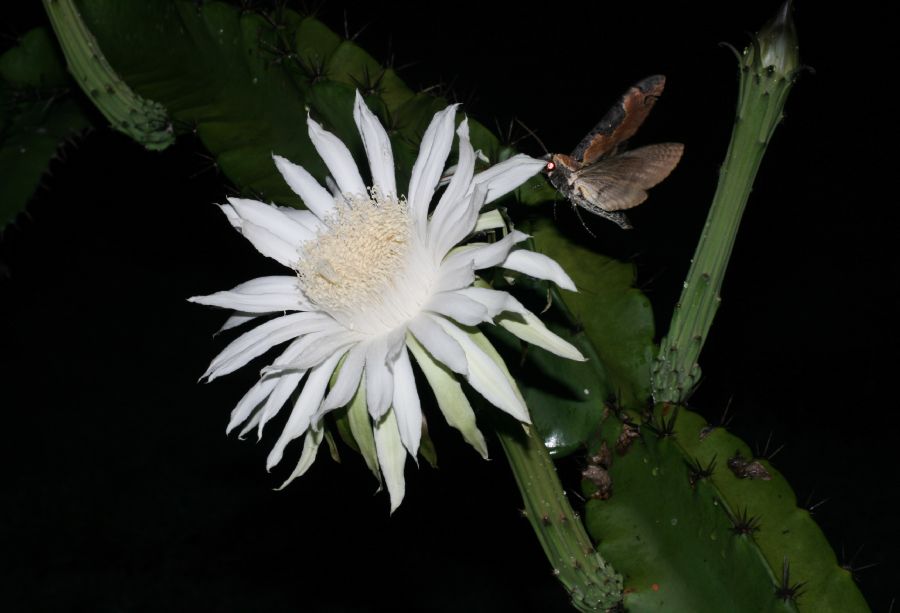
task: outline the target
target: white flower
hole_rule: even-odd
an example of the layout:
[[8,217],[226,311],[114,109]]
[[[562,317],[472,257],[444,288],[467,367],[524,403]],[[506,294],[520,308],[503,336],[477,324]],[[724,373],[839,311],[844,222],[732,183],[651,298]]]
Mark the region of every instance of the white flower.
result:
[[417,456],[424,420],[408,350],[412,353],[434,391],[444,417],[486,458],[485,442],[457,377],[462,377],[489,402],[523,422],[530,422],[525,403],[495,351],[474,326],[496,322],[526,341],[569,359],[584,359],[577,349],[552,333],[512,296],[477,282],[476,271],[497,266],[555,282],[572,291],[575,285],[556,262],[540,254],[512,248],[528,236],[514,230],[496,242],[458,245],[475,231],[505,225],[496,211],[479,216],[480,208],[514,189],[543,168],[546,162],[519,154],[476,175],[475,158],[465,118],[457,128],[459,154],[455,172],[430,216],[428,212],[453,142],[456,106],[437,112],[424,135],[405,198],[396,189],[392,148],[386,131],[357,94],[354,112],[375,185],[367,189],[346,145],[309,118],[309,136],[341,192],[333,196],[304,169],[276,155],[273,160],[287,183],[307,205],[307,212],[234,197],[221,207],[232,224],[263,254],[292,269],[291,275],[257,278],[229,290],[189,300],[236,311],[223,328],[231,328],[265,314],[278,314],[234,340],[212,362],[204,375],[209,381],[234,371],[275,346],[291,341],[233,410],[227,432],[244,423],[242,435],[256,428],[261,437],[263,426],[281,410],[304,379],[285,426],[267,459],[268,470],[280,462],[288,442],[307,434],[298,466],[282,487],[309,468],[323,437],[322,416],[348,404],[351,430],[372,471],[385,477],[393,511],[403,499],[405,455]]

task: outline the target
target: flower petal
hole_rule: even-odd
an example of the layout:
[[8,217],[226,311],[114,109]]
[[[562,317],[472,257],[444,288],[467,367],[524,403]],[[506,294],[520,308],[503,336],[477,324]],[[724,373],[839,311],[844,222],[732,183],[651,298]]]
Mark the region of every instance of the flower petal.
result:
[[277,384],[263,406],[260,413],[260,418],[257,422],[257,438],[261,440],[264,427],[270,420],[278,414],[286,402],[296,389],[300,382],[307,373],[307,370],[293,370],[275,375],[270,375],[271,378],[277,380]]
[[[455,340],[460,344],[466,354],[470,372],[466,378],[470,385],[490,402],[502,410],[523,422],[530,423],[530,419],[523,399],[509,376],[504,363],[480,332],[468,332],[459,328],[444,318],[434,317],[435,321]],[[483,349],[474,340],[482,340],[488,346]],[[485,351],[489,347],[490,355]]]
[[209,381],[234,371],[274,346],[296,337],[319,330],[330,325],[333,320],[325,314],[314,312],[300,312],[270,320],[245,333],[230,343],[219,355],[215,357],[204,375]]
[[368,108],[357,89],[354,106],[354,119],[359,130],[368,159],[374,185],[383,196],[395,199],[397,195],[393,155],[389,137],[380,122]]
[[393,410],[389,410],[382,418],[376,421],[374,428],[374,436],[379,464],[389,493],[391,504],[391,514],[395,511],[401,503],[405,494],[404,470],[406,459],[406,450],[401,439],[397,421]]
[[406,347],[403,346],[393,365],[394,380],[393,395],[393,412],[396,417],[401,440],[411,456],[415,459],[418,451],[422,435],[423,417],[419,398],[416,387],[415,378]]
[[382,482],[382,478],[377,455],[372,423],[366,406],[365,375],[363,374],[358,387],[348,409],[347,415],[351,433],[368,467],[378,481],[380,491]]
[[478,216],[478,212],[483,205],[487,192],[483,187],[479,186],[465,199],[459,202],[454,212],[445,221],[438,221],[435,225],[436,235],[433,241],[432,248],[434,253],[437,257],[436,261],[441,261],[451,248],[472,232],[475,226]]
[[335,202],[334,197],[323,187],[316,180],[311,174],[302,167],[276,154],[271,154],[277,168],[288,185],[301,199],[307,208],[319,219],[325,219],[333,209]]
[[301,243],[315,237],[314,233],[285,214],[275,206],[262,203],[254,200],[228,197],[227,199],[232,208],[241,218],[244,223],[249,222],[267,230],[296,249]]
[[299,256],[295,245],[286,242],[274,234],[262,227],[247,221],[243,221],[240,230],[242,234],[261,254],[274,259],[283,265],[292,268],[297,263]]
[[307,430],[312,416],[321,403],[328,383],[338,362],[343,354],[335,353],[332,357],[310,371],[309,376],[293,408],[290,416],[280,436],[267,458],[267,470],[270,470],[281,461],[285,447],[291,441],[300,436]]
[[273,205],[278,210],[298,224],[302,226],[313,235],[316,235],[326,227],[314,213],[309,210],[304,210],[285,206]]
[[441,314],[451,318],[464,325],[475,326],[489,319],[487,309],[480,303],[457,292],[442,292],[434,295],[424,308],[429,311]]
[[411,215],[420,235],[424,237],[429,206],[452,145],[456,109],[458,105],[454,104],[435,114],[422,139],[418,156],[413,166],[407,198]]
[[308,310],[312,307],[301,293],[298,284],[297,278],[293,276],[272,276],[258,278],[241,284],[228,291],[222,291],[206,296],[195,296],[187,299],[191,302],[231,309],[247,313],[268,313],[282,311],[289,311]]
[[324,437],[324,430],[309,430],[305,438],[303,448],[301,455],[295,468],[291,474],[279,487],[275,488],[278,491],[283,489],[295,479],[303,475],[311,467],[315,460],[320,445]]
[[452,256],[445,259],[439,268],[438,279],[435,289],[436,292],[450,291],[470,286],[475,279],[474,268],[472,258],[452,258]]
[[255,313],[250,313],[238,311],[230,316],[213,336],[215,336],[225,331],[242,325],[258,317],[259,315]]
[[546,161],[538,159],[522,154],[518,154],[493,166],[474,176],[469,192],[479,185],[484,185],[487,189],[486,203],[490,203],[516,188],[543,169],[546,165]]
[[407,344],[435,395],[438,405],[448,424],[460,431],[466,441],[476,449],[483,458],[487,459],[488,453],[487,446],[483,435],[477,427],[474,412],[464,393],[460,384],[453,375],[433,357],[433,353],[429,351],[415,337],[407,336]]
[[341,140],[331,133],[323,129],[320,124],[308,117],[307,122],[310,139],[343,194],[350,194],[366,196],[367,192],[356,165],[349,150]]
[[524,312],[513,315],[504,314],[499,317],[496,323],[527,343],[535,345],[561,357],[577,361],[587,361],[584,355],[574,346],[548,329],[538,317],[526,309]]
[[347,331],[339,323],[327,329],[308,335],[310,342],[304,349],[302,353],[298,354],[290,363],[286,364],[286,368],[295,369],[307,369],[318,365],[332,354],[339,351],[343,354],[348,347],[358,341],[357,333]]
[[444,365],[454,372],[464,375],[468,373],[468,366],[465,354],[459,344],[444,332],[442,328],[427,316],[421,315],[412,320],[409,325],[409,331],[436,361]]
[[394,382],[393,375],[388,366],[388,342],[386,337],[381,337],[370,342],[367,348],[365,369],[366,381],[367,407],[374,421],[380,419],[389,408],[393,399],[393,388]]
[[446,257],[442,266],[454,267],[461,261],[467,261],[472,262],[474,271],[496,266],[505,261],[511,249],[519,242],[526,240],[530,236],[515,230],[503,238],[493,243],[487,243],[470,246],[466,249],[454,252]]
[[503,228],[506,226],[506,222],[498,209],[493,209],[479,215],[474,228],[471,232],[475,233],[495,229]]
[[365,344],[357,344],[347,354],[346,358],[340,368],[337,378],[323,404],[320,411],[325,412],[345,406],[353,399],[359,387],[365,361],[366,349]]
[[508,293],[504,291],[495,290],[483,287],[470,287],[457,290],[456,293],[478,302],[487,309],[488,317],[493,318],[505,311],[521,312],[524,308],[521,303]]
[[538,279],[550,280],[563,289],[577,291],[574,282],[557,262],[545,255],[524,249],[520,249],[510,252],[500,266],[507,269],[517,271]]
[[241,399],[231,413],[230,420],[226,429],[226,434],[230,434],[232,430],[247,419],[250,415],[268,396],[277,384],[277,380],[262,378],[249,389]]
[[470,142],[467,118],[464,118],[457,130],[459,141],[458,145],[459,153],[459,159],[447,189],[443,194],[431,218],[428,231],[430,243],[440,242],[448,227],[453,221],[465,215],[465,196],[473,176],[475,161],[475,154]]

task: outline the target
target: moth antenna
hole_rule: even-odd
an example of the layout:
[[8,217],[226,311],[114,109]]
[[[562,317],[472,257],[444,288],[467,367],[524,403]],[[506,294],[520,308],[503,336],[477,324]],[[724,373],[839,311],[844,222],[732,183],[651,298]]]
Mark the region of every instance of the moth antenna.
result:
[[546,155],[550,155],[550,152],[542,141],[533,130],[532,130],[518,118],[515,118],[515,121],[532,136],[541,147]]

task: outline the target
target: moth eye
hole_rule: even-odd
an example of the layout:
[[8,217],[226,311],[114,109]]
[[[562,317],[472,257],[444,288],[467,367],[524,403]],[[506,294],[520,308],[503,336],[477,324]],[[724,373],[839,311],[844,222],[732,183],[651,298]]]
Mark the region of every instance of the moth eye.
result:
[[551,172],[556,169],[556,165],[553,161],[548,161],[546,165],[545,170],[547,172]]

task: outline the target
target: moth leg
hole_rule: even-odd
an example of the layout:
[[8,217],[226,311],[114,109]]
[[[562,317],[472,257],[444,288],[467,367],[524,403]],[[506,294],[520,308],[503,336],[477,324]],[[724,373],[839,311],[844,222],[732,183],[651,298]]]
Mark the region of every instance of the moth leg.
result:
[[597,238],[595,234],[591,231],[582,217],[580,213],[579,208],[576,203],[573,203],[573,211],[587,233],[593,238]]
[[[577,193],[573,193],[571,199],[573,205],[576,205],[576,213],[587,230],[587,226],[584,223],[577,208],[579,206],[592,213],[609,220],[616,224],[622,229],[633,229],[627,217],[624,213],[616,211],[615,212],[607,211],[595,205]],[[592,237],[596,236],[588,230]]]

